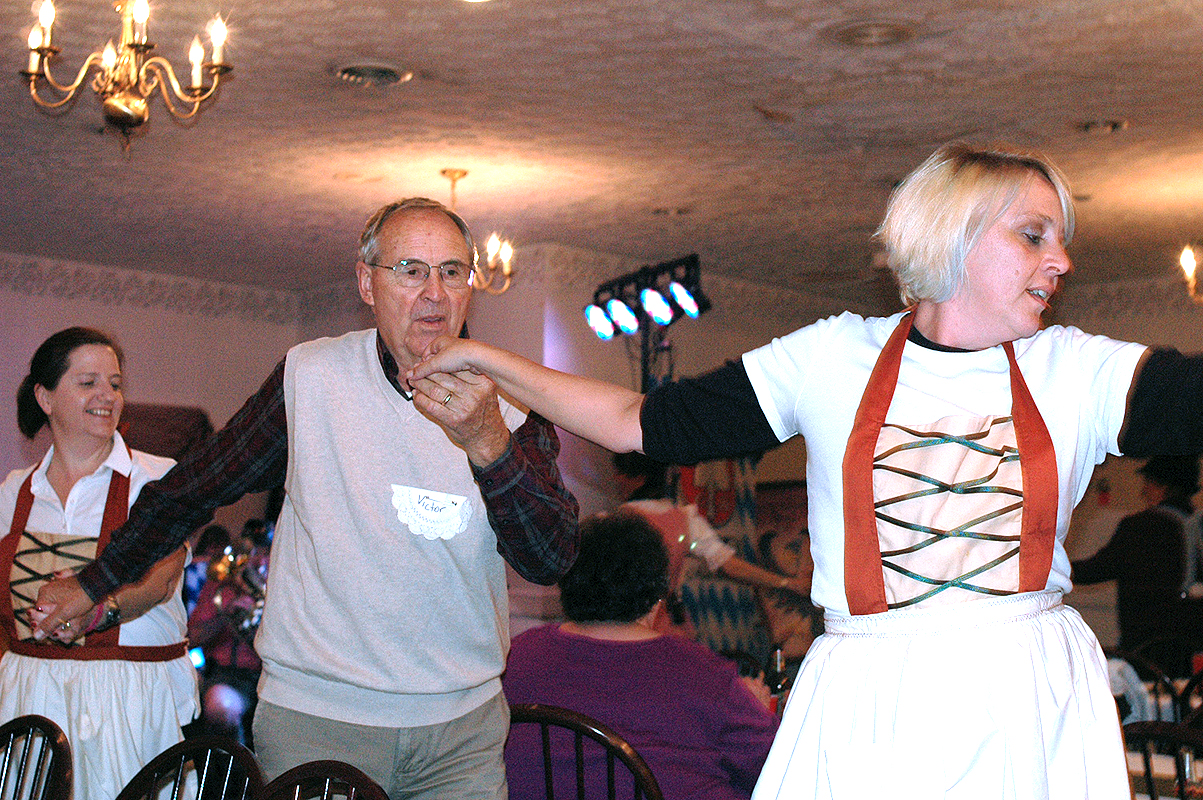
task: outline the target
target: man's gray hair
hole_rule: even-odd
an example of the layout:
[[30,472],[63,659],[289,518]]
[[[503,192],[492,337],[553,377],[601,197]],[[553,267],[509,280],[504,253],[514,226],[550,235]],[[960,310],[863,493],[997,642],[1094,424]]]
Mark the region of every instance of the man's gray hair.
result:
[[463,235],[471,258],[471,267],[475,270],[477,263],[477,251],[472,234],[465,221],[455,212],[438,201],[423,197],[412,197],[390,203],[377,210],[368,220],[362,233],[359,256],[361,261],[368,264],[376,263],[378,255],[378,239],[379,231],[390,217],[399,212],[420,209],[431,209],[441,211],[451,219]]

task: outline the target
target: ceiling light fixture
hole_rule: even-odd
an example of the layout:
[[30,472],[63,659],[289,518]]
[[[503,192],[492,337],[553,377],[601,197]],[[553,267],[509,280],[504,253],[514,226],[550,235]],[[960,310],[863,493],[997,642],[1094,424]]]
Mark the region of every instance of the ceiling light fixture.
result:
[[[38,22],[31,28],[28,39],[29,54],[28,69],[20,71],[29,81],[30,95],[37,106],[49,110],[62,108],[77,98],[79,89],[93,67],[97,68],[90,85],[100,98],[106,123],[122,136],[126,147],[133,131],[145,123],[149,116],[148,102],[158,88],[168,110],[174,117],[185,120],[196,116],[205,102],[214,96],[223,76],[233,68],[223,60],[228,31],[219,14],[210,22],[211,58],[208,62],[199,35],[193,38],[189,54],[191,65],[190,85],[181,87],[170,63],[164,58],[151,55],[155,45],[148,41],[149,0],[116,0],[114,8],[121,17],[121,31],[118,46],[111,40],[101,49],[89,54],[73,83],[61,84],[52,77],[49,64],[61,50],[51,45],[55,10],[52,0],[43,0],[38,13]],[[44,99],[38,92],[47,84],[53,99]],[[207,86],[203,80],[206,74],[210,77]]]
[[355,86],[376,87],[386,87],[410,81],[414,76],[413,72],[380,62],[358,62],[339,67],[335,73],[340,79]]
[[884,20],[863,20],[840,23],[826,29],[823,34],[829,40],[847,46],[869,48],[890,46],[908,41],[916,35],[914,28],[903,22]]
[[1126,119],[1118,118],[1099,119],[1087,120],[1077,123],[1076,127],[1080,132],[1091,134],[1102,135],[1117,134],[1127,129],[1129,124]]
[[[511,243],[494,232],[487,239],[485,256],[483,264],[478,257],[473,279],[474,288],[496,295],[502,294],[510,288],[513,274],[513,259],[514,251]],[[450,209],[456,211],[456,183],[468,174],[467,170],[458,168],[443,168],[439,173],[450,181]]]

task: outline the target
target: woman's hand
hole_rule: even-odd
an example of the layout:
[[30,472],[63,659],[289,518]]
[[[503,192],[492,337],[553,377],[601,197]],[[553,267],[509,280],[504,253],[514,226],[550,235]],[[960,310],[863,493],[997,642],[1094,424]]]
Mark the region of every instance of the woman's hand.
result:
[[472,340],[441,336],[431,343],[420,361],[406,373],[405,380],[413,389],[414,381],[427,378],[436,373],[452,374],[463,371],[469,371],[476,374],[481,374],[479,356],[482,348],[488,347]]
[[51,579],[39,589],[37,601],[29,613],[34,630],[34,639],[40,641],[50,638],[60,641],[72,641],[82,632],[81,623],[93,613],[96,605],[83,589],[75,576]]

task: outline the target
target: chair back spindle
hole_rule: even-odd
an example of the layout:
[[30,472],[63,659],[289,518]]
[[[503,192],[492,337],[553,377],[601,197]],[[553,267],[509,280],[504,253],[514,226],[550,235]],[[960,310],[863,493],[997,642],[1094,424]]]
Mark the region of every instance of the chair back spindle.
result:
[[511,725],[534,724],[539,725],[542,756],[542,771],[547,800],[555,800],[555,760],[552,748],[552,729],[565,729],[572,734],[572,750],[574,757],[574,780],[577,800],[587,800],[587,788],[585,740],[589,739],[603,747],[605,755],[606,800],[617,800],[617,764],[622,763],[633,779],[633,800],[663,800],[663,795],[654,776],[644,760],[627,741],[614,731],[597,720],[581,713],[551,705],[528,703],[511,705]]
[[[159,754],[137,773],[117,796],[116,800],[184,800],[185,790],[194,780],[196,800],[256,800],[264,787],[263,775],[254,754],[245,747],[226,737],[203,736],[182,741]],[[171,792],[165,797],[161,794],[168,785]]]
[[352,765],[337,760],[319,760],[300,765],[287,771],[269,783],[258,800],[335,800],[339,798],[346,800],[388,800],[387,794],[371,777]]
[[4,748],[0,760],[0,797],[9,800],[68,800],[71,794],[73,772],[71,750],[65,735],[56,723],[42,716],[26,715],[9,721],[0,727],[0,748]]

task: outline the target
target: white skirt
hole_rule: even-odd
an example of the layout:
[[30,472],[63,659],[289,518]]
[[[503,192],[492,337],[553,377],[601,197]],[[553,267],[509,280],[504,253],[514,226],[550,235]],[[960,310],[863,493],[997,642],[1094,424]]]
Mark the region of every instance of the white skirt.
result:
[[937,608],[857,616],[826,614],[826,633],[814,642],[799,672],[779,730],[752,800],[792,799],[857,800],[880,795],[895,800],[1127,800],[1131,797],[1118,715],[1097,639],[1075,610],[1062,604],[1060,592],[1044,591]]
[[48,717],[62,727],[72,748],[74,777],[74,800],[112,800],[135,774],[156,755],[183,739],[181,727],[195,717],[198,707],[196,671],[187,656],[165,662],[137,662],[117,660],[84,661],[32,658],[7,652],[0,661],[0,722],[31,713]]

